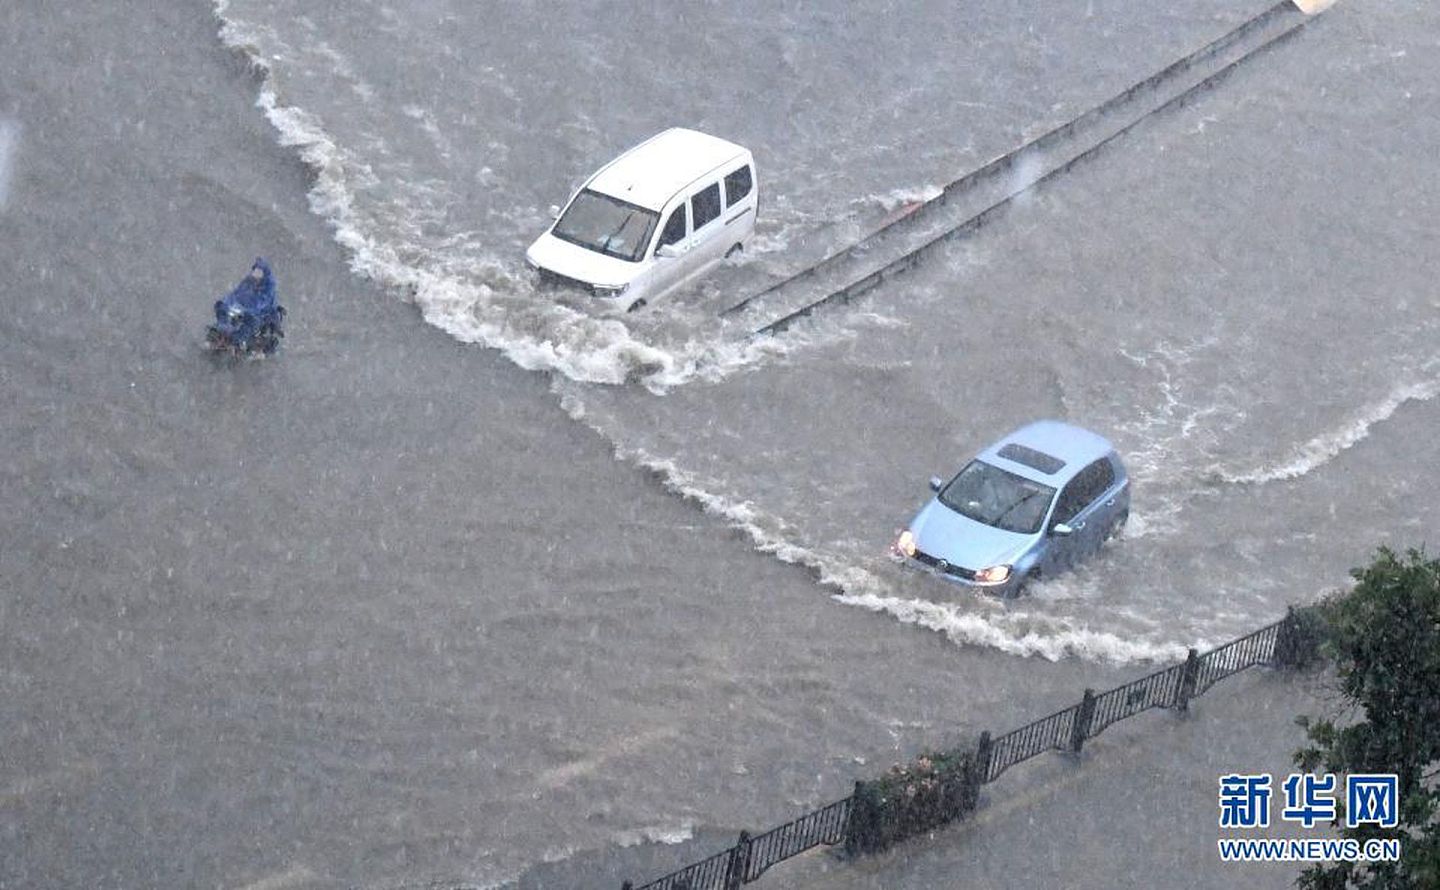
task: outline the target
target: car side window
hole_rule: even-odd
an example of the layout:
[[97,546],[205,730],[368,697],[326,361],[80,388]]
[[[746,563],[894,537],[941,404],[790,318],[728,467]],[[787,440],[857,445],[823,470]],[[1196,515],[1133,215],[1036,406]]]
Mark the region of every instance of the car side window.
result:
[[707,224],[720,216],[721,211],[720,186],[718,182],[693,195],[691,205],[695,232],[699,230]]
[[1114,483],[1115,479],[1114,468],[1108,458],[1101,458],[1090,466],[1094,473],[1094,478],[1089,500],[1092,501],[1104,494]]
[[1057,506],[1052,526],[1057,522],[1069,522],[1098,498],[1114,483],[1114,470],[1107,458],[1101,458],[1084,468],[1065,489]]
[[1082,487],[1084,483],[1083,473],[1075,478],[1065,487],[1060,496],[1050,523],[1051,528],[1060,523],[1069,523],[1089,502],[1083,498]]
[[747,164],[725,176],[724,180],[726,203],[727,208],[733,205],[744,198],[751,192],[753,185],[753,180],[750,166]]
[[683,203],[672,212],[661,233],[657,243],[656,248],[678,243],[687,236],[686,207]]

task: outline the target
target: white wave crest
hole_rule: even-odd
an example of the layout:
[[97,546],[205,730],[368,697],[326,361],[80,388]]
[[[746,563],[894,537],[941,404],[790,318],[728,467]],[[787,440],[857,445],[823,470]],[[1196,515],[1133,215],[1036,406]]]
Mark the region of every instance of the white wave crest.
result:
[[638,447],[629,447],[614,441],[603,429],[588,420],[583,402],[572,394],[559,392],[561,406],[572,419],[584,423],[612,445],[616,459],[642,468],[649,472],[669,491],[698,505],[705,513],[719,517],[751,539],[758,551],[772,555],[784,562],[809,568],[820,584],[842,592],[852,590],[872,591],[882,589],[877,578],[862,567],[852,565],[793,542],[790,531],[782,520],[760,511],[747,501],[736,501],[714,493],[710,485],[668,459],[657,457]]
[[884,194],[853,200],[851,204],[877,204],[884,210],[888,212],[899,209],[927,203],[940,196],[944,190],[939,186],[927,184],[919,187],[903,188],[894,189]]
[[1281,462],[1241,471],[1234,471],[1221,468],[1215,470],[1213,476],[1223,482],[1238,484],[1255,484],[1298,478],[1318,468],[1368,437],[1373,426],[1388,419],[1403,405],[1411,401],[1428,401],[1440,393],[1440,380],[1432,379],[1399,386],[1378,402],[1369,406],[1340,428],[1320,434],[1301,445],[1287,458]]
[[999,614],[967,612],[952,604],[871,594],[844,594],[836,597],[838,601],[877,612],[887,613],[902,621],[942,633],[956,643],[988,646],[1013,655],[1024,656],[1038,655],[1052,661],[1073,657],[1119,664],[1142,662],[1166,662],[1185,658],[1187,646],[1176,643],[1160,643],[1126,639],[1113,633],[1068,625],[1043,616],[1014,611]]
[[714,492],[719,486],[680,468],[674,461],[653,456],[642,448],[621,445],[588,419],[581,399],[552,387],[559,394],[562,407],[572,419],[585,424],[612,444],[616,459],[649,470],[666,489],[700,506],[705,513],[719,517],[751,539],[757,551],[775,556],[783,562],[808,568],[821,586],[831,589],[835,602],[889,614],[900,620],[943,633],[958,645],[981,645],[1019,656],[1037,655],[1052,660],[1075,657],[1118,664],[1167,661],[1185,657],[1187,644],[1131,640],[1109,632],[1071,626],[1066,620],[1016,611],[966,612],[951,604],[893,596],[893,587],[882,577],[842,554],[833,554],[795,542],[796,533],[780,519],[763,512],[747,501],[736,501]]
[[633,830],[617,832],[613,839],[619,847],[632,847],[647,843],[674,845],[693,839],[694,835],[694,823],[690,820],[684,820],[677,826],[648,826]]

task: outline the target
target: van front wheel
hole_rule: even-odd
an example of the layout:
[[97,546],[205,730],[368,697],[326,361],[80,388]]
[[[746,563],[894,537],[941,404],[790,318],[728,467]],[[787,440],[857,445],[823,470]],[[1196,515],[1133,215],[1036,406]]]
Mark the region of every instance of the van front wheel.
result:
[[647,305],[647,301],[644,298],[637,300],[628,307],[627,312],[635,312],[643,308]]
[[725,254],[725,259],[730,259],[742,253],[743,249],[743,244],[739,243],[735,243]]

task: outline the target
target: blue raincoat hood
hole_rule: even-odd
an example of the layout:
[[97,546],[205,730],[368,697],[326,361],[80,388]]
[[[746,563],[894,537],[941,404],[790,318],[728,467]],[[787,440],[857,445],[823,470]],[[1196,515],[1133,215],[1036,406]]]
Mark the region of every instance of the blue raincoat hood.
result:
[[[237,305],[251,313],[259,314],[267,312],[275,307],[277,299],[274,278],[269,265],[264,258],[257,258],[243,280],[223,299],[226,304]],[[258,269],[263,275],[258,281],[252,277],[252,273]]]

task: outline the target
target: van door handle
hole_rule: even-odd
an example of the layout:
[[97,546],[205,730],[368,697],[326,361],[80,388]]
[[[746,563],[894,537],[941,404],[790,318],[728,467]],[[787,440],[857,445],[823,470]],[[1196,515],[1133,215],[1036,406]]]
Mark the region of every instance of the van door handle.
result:
[[1084,521],[1073,524],[1073,528],[1078,531],[1084,529],[1086,524]]
[[1113,507],[1116,502],[1114,498],[1109,499],[1105,505],[1108,507]]

